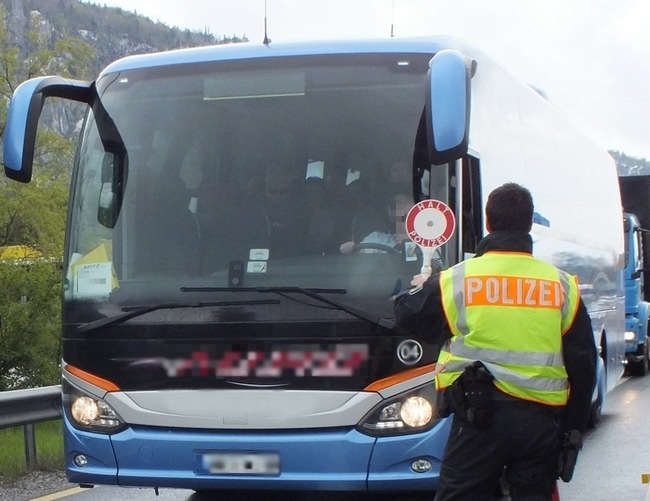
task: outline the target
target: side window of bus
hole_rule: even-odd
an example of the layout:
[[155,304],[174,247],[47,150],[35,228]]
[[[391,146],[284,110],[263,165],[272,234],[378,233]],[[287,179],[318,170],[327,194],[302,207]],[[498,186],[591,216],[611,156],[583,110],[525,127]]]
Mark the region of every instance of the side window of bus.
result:
[[482,236],[482,225],[483,203],[481,199],[480,172],[480,163],[478,158],[473,156],[468,156],[463,159],[462,164],[463,171],[462,218],[462,253],[465,258],[475,254],[478,243]]

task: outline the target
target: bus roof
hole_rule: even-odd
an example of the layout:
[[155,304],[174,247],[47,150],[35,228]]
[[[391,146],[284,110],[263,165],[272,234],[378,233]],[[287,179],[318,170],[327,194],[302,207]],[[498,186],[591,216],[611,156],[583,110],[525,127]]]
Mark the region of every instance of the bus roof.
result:
[[290,56],[332,54],[409,52],[414,53],[434,53],[445,48],[457,48],[458,43],[450,37],[436,36],[437,37],[395,38],[364,40],[345,40],[272,43],[268,45],[251,43],[241,43],[200,47],[125,57],[108,65],[101,74],[179,64],[199,63],[213,61]]

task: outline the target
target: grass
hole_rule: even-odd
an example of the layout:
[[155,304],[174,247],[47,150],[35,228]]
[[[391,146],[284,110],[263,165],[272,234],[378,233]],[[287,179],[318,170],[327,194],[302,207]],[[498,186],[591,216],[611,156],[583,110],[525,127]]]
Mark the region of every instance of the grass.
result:
[[[29,473],[26,462],[24,447],[24,434],[22,426],[3,430],[0,430],[0,483],[10,483]],[[62,420],[39,423],[35,425],[37,461],[37,469],[44,470],[52,470],[63,469],[64,463],[62,428]]]

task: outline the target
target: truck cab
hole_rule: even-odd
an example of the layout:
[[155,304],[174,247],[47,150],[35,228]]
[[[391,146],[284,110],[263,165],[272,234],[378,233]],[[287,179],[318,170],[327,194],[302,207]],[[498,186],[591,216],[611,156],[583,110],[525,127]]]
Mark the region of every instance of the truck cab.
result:
[[623,213],[625,262],[624,273],[626,374],[633,376],[646,376],[650,370],[650,358],[648,344],[648,328],[650,313],[650,288],[645,288],[646,273],[648,269],[646,263],[650,261],[650,243],[647,239],[650,226],[650,175],[628,175],[618,177]]
[[650,369],[648,341],[648,323],[650,303],[646,301],[645,281],[644,236],[648,231],[642,227],[638,217],[631,213],[624,213],[625,263],[624,275],[625,289],[625,327],[627,372],[633,376],[646,376]]

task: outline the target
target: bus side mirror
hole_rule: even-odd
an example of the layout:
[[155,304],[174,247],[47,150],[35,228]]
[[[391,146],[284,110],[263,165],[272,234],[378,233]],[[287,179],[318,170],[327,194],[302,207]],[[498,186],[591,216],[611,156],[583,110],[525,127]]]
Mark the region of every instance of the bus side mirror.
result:
[[101,185],[98,203],[97,221],[106,228],[114,228],[121,210],[128,160],[128,156],[124,153],[105,152],[102,164],[101,179]]
[[430,163],[440,165],[453,161],[465,155],[468,149],[471,93],[471,78],[476,68],[476,63],[456,50],[441,50],[430,60],[427,83],[427,95],[426,112]]
[[58,76],[46,76],[27,80],[17,87],[13,94],[7,114],[7,120],[3,138],[3,159],[5,174],[10,178],[27,184],[31,179],[37,127],[44,101],[46,97],[61,97],[81,102],[90,103],[92,83],[73,80],[68,80]]

